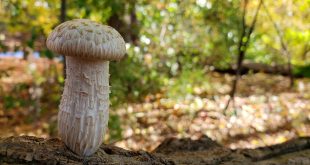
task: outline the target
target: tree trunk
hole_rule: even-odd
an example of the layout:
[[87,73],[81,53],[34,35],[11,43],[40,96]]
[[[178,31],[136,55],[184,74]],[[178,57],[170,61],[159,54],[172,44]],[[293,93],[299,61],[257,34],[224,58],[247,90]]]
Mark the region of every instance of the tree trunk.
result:
[[127,21],[121,18],[124,16],[121,16],[117,13],[113,13],[113,15],[109,18],[107,22],[109,26],[111,26],[114,28],[121,34],[125,41],[133,44],[136,45],[138,44],[139,36],[139,31],[140,27],[139,26],[139,22],[137,18],[136,11],[136,1],[133,0],[128,2],[129,7],[128,8],[129,12],[128,15],[130,19]]
[[242,26],[242,32],[239,40],[238,51],[237,67],[236,69],[235,78],[233,81],[232,88],[230,93],[230,97],[225,107],[224,112],[225,113],[228,108],[231,101],[234,101],[234,97],[237,90],[237,86],[241,71],[244,58],[245,58],[245,54],[249,44],[251,35],[254,30],[256,23],[258,14],[260,10],[262,4],[262,0],[260,0],[259,4],[257,8],[253,19],[251,24],[249,28],[247,28],[246,23],[246,18],[247,6],[248,0],[244,0]]
[[[60,14],[60,18],[59,16],[60,23],[62,23],[66,21],[66,11],[67,7],[66,0],[61,0],[61,5]],[[67,56],[63,55],[63,76],[65,80],[66,77],[66,57]]]
[[131,151],[110,145],[102,145],[94,155],[87,157],[79,157],[68,149],[63,142],[56,138],[46,139],[27,136],[21,136],[19,137],[12,137],[0,139],[0,164],[128,164],[133,165],[138,164],[143,165],[154,164],[158,165],[163,164],[171,165],[176,164],[198,165],[233,164],[242,164],[246,165],[251,164],[259,165],[268,164],[278,165],[287,164],[310,164],[310,137],[305,137],[292,140],[282,144],[254,149],[244,149],[232,150],[222,146],[205,136],[197,140],[168,138],[152,152],[138,151]]

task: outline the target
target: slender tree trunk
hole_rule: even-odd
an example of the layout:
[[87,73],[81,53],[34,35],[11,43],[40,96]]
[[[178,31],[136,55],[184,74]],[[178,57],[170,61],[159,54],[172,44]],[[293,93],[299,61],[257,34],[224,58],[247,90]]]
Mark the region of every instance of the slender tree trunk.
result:
[[267,14],[267,17],[268,15],[270,21],[272,22],[275,29],[277,33],[280,40],[281,47],[284,54],[287,58],[287,62],[288,72],[290,79],[290,88],[292,88],[294,84],[294,76],[292,72],[293,68],[292,69],[291,58],[291,54],[289,50],[288,49],[287,45],[284,40],[282,32],[279,27],[273,19],[265,4],[263,2],[263,6]]
[[28,52],[26,46],[23,46],[23,50],[22,50],[24,54],[23,55],[23,60],[27,60],[28,54]]
[[129,27],[135,31],[131,32],[130,36],[131,40],[134,45],[138,45],[138,41],[139,37],[138,39],[139,24],[136,13],[136,6],[135,1],[132,1],[130,4],[130,23]]
[[304,51],[303,51],[301,56],[303,61],[305,61],[307,57],[308,52],[310,51],[310,47],[309,44],[306,44],[304,47]]
[[[60,23],[65,22],[66,20],[66,9],[67,5],[66,4],[66,0],[61,0],[61,4]],[[63,75],[65,79],[66,77],[66,58],[63,54]]]
[[250,37],[252,33],[254,30],[257,19],[258,14],[262,4],[262,0],[260,0],[258,7],[257,7],[255,15],[249,29],[247,29],[246,22],[246,11],[248,0],[245,0],[244,3],[243,9],[242,28],[242,32],[239,40],[238,51],[238,55],[237,66],[236,71],[235,78],[232,85],[232,89],[230,93],[230,97],[228,101],[224,110],[224,113],[226,113],[227,108],[228,108],[231,101],[234,101],[234,98],[237,88],[238,81],[240,77],[240,73],[242,68],[242,63],[244,59],[246,51],[247,48],[250,40]]
[[290,83],[289,87],[292,88],[294,85],[294,76],[292,71],[293,67],[292,69],[291,58],[291,54],[290,53],[286,51],[286,53],[285,53],[287,57],[288,72],[289,73]]
[[138,43],[139,35],[139,22],[137,18],[136,11],[136,1],[134,0],[129,0],[127,6],[128,4],[128,11],[129,21],[124,21],[121,16],[120,17],[118,13],[113,13],[111,17],[107,21],[109,25],[116,29],[116,30],[120,32],[126,42],[129,42],[135,45],[139,44]]

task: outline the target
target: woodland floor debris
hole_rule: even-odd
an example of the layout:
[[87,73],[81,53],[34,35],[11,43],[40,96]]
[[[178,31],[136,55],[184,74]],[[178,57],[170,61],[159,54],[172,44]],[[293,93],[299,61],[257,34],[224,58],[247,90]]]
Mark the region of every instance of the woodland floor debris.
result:
[[[211,72],[205,76],[209,83],[199,86],[192,84],[197,93],[179,98],[170,98],[165,96],[169,91],[146,96],[143,102],[125,104],[111,111],[112,115],[120,116],[119,120],[121,138],[109,140],[112,137],[107,137],[107,143],[113,142],[120,147],[133,150],[142,150],[150,151],[157,147],[166,137],[191,138],[194,140],[205,135],[230,148],[252,148],[280,143],[299,136],[310,136],[310,79],[297,79],[295,89],[288,89],[289,81],[287,77],[260,73],[244,75],[239,82],[238,91],[235,101],[235,107],[231,106],[229,110],[230,115],[224,116],[222,111],[228,98],[226,94],[228,93],[232,76],[225,74],[220,74],[215,72]],[[5,137],[16,135],[30,135],[42,137],[50,137],[57,136],[56,126],[57,116],[57,102],[47,105],[42,97],[40,116],[36,118],[28,116],[35,111],[30,107],[23,107],[23,101],[16,102],[21,105],[8,110],[4,106],[3,97],[0,97],[0,136]],[[2,87],[1,96],[11,91],[14,86],[11,82],[19,85],[22,81],[26,86],[31,88],[34,79],[43,77],[36,74],[53,76],[61,72],[61,66],[57,62],[45,60],[43,62],[38,60],[31,63],[14,59],[1,60],[0,70],[5,70],[9,68],[9,76],[2,76],[0,80]],[[31,97],[27,88],[19,93],[20,96],[27,98]],[[33,65],[34,62],[39,72],[35,74],[29,71],[29,67]],[[56,86],[56,81],[51,79],[45,89],[49,89]],[[59,69],[47,73],[47,69],[52,66]],[[61,93],[60,88],[52,90],[59,91],[57,96],[51,95],[57,99]],[[10,83],[4,83],[10,80]],[[14,94],[14,91],[8,94]],[[6,101],[11,99],[8,97]]]
[[152,164],[161,165],[159,164],[168,165],[212,165],[219,164],[240,165],[255,164],[259,165],[270,164],[276,165],[289,164],[296,164],[305,165],[310,163],[310,138],[300,138],[292,140],[282,144],[266,147],[254,149],[245,149],[231,150],[220,145],[206,136],[204,136],[196,140],[187,139],[166,138],[153,152],[139,151],[133,151],[127,150],[111,145],[102,145],[96,153],[88,157],[81,157],[75,154],[66,147],[63,142],[56,138],[45,139],[29,136],[16,136],[18,137],[0,138],[0,164],[87,164],[128,164],[133,165],[137,164],[142,165]]

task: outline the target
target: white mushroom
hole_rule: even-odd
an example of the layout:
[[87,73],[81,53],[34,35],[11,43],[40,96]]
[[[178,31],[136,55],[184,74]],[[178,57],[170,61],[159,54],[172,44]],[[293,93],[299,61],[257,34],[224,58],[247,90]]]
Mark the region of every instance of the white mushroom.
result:
[[108,121],[109,115],[109,60],[120,60],[126,52],[125,43],[121,35],[116,30],[111,27],[103,25],[87,19],[77,19],[65,22],[56,27],[48,37],[46,44],[49,49],[57,53],[62,54],[67,56],[66,60],[67,66],[66,70],[67,78],[65,82],[64,90],[59,108],[58,119],[58,128],[60,137],[69,148],[76,153],[82,156],[88,156],[94,153],[100,146],[103,140]]

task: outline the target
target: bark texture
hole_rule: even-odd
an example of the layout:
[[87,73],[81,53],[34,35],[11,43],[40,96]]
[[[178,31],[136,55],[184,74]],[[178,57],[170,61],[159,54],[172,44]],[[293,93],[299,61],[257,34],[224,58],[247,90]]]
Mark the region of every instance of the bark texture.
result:
[[218,144],[207,137],[203,137],[198,140],[168,138],[156,149],[150,153],[143,151],[130,151],[109,145],[102,145],[94,155],[87,157],[81,157],[73,153],[65,146],[63,142],[56,138],[46,139],[27,136],[21,136],[19,137],[11,137],[0,140],[0,164],[131,164],[142,164],[164,164],[171,165],[176,164],[185,165],[196,165],[237,164],[246,165],[250,164],[259,165],[281,165],[285,164],[290,165],[296,164],[301,165],[306,165],[310,164],[310,137],[298,138],[282,144],[266,147],[254,149],[245,149],[231,150]]

